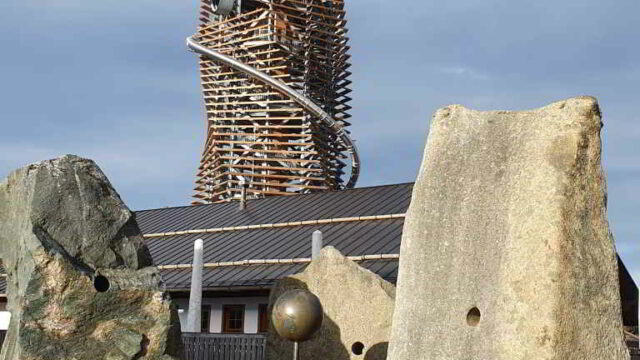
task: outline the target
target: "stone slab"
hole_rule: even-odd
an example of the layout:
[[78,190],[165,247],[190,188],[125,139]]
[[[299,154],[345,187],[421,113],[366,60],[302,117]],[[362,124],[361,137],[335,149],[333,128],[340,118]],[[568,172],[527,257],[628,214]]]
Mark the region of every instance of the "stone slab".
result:
[[435,360],[467,359],[490,360],[608,360],[629,359],[623,339],[615,248],[607,221],[605,176],[601,164],[601,114],[596,98],[578,97],[554,103],[539,109],[527,111],[474,111],[455,104],[438,110],[433,117],[424,156],[404,226],[395,312],[388,360],[426,359]]
[[[317,258],[312,261],[303,272],[280,280],[271,291],[269,313],[278,296],[291,289],[305,289],[310,291],[320,299],[325,314],[322,326],[313,338],[300,344],[300,358],[307,360],[347,360],[351,359],[384,360],[386,356],[394,305],[395,289],[394,285],[345,257],[333,247],[325,247]],[[268,333],[267,350],[267,359],[272,360],[290,360],[292,355],[292,343],[279,338],[271,326]],[[358,343],[363,344],[358,352]]]
[[0,256],[7,274],[7,309],[12,313],[9,327],[0,356],[0,360],[41,360],[56,359],[87,360],[106,359],[131,360],[135,359],[162,360],[178,359],[182,354],[180,327],[176,310],[164,288],[159,272],[152,264],[152,259],[140,233],[133,214],[125,205],[106,177],[93,161],[68,155],[57,159],[32,164],[11,173],[0,185]]

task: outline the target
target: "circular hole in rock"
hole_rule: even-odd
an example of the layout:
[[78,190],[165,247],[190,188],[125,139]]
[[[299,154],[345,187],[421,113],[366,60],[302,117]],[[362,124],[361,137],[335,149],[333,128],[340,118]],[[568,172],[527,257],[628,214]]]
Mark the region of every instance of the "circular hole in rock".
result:
[[480,310],[476,307],[472,307],[474,308],[470,309],[467,315],[466,320],[468,325],[471,326],[477,326],[480,321],[481,317],[481,315]]
[[358,342],[353,343],[351,349],[352,353],[356,355],[362,355],[364,349],[364,345],[363,343],[358,341]]
[[99,292],[105,292],[109,289],[110,285],[109,281],[106,277],[101,275],[97,275],[94,279],[94,288]]

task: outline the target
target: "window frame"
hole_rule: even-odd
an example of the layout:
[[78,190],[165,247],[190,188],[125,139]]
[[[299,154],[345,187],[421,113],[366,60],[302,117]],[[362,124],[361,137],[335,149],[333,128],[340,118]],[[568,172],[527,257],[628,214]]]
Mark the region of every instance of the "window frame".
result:
[[210,333],[211,331],[211,317],[212,309],[211,305],[207,304],[203,305],[201,305],[201,333]]
[[[245,327],[245,322],[246,306],[243,304],[227,304],[222,306],[223,311],[222,322],[222,333],[236,334],[240,334],[244,333]],[[241,326],[238,328],[231,328],[230,326],[231,316],[233,311],[241,311],[241,315],[240,319],[235,320],[241,322]]]
[[268,330],[269,326],[268,305],[269,304],[259,304],[258,307],[258,333],[266,333]]

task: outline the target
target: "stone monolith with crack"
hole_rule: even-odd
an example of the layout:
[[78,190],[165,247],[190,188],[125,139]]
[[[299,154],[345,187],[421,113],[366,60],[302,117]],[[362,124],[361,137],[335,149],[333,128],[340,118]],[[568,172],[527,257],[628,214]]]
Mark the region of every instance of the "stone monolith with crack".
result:
[[[313,338],[300,344],[300,358],[307,360],[347,360],[351,359],[384,360],[390,335],[395,293],[394,285],[345,257],[333,247],[325,247],[318,258],[313,260],[303,272],[280,280],[270,292],[270,309],[281,294],[292,289],[307,289],[318,297],[324,309],[324,320],[321,328]],[[272,360],[290,360],[292,355],[292,343],[279,337],[270,326],[267,342],[267,359]]]
[[437,360],[466,359],[491,360],[618,360],[629,359],[623,339],[615,250],[607,219],[605,177],[601,164],[601,114],[595,98],[580,97],[558,102],[536,110],[516,112],[504,111],[474,111],[455,104],[438,110],[433,117],[423,160],[404,226],[395,312],[388,360],[426,359]]
[[82,360],[177,359],[181,353],[180,327],[177,315],[164,288],[159,274],[144,243],[133,214],[124,204],[105,176],[93,161],[68,155],[57,159],[29,165],[10,174],[0,185],[0,255],[7,273],[8,309],[11,313],[10,325],[0,356],[0,360],[21,360],[68,359]]

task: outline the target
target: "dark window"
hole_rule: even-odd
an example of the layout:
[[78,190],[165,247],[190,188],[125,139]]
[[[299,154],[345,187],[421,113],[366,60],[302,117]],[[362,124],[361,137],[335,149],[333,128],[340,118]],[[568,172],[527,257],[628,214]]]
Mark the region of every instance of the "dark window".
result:
[[223,333],[244,333],[244,319],[245,305],[223,305]]
[[260,304],[259,307],[259,317],[258,332],[267,332],[269,324],[268,308],[268,304]]
[[201,332],[204,333],[209,333],[210,331],[210,322],[211,306],[209,305],[202,305],[201,320]]

